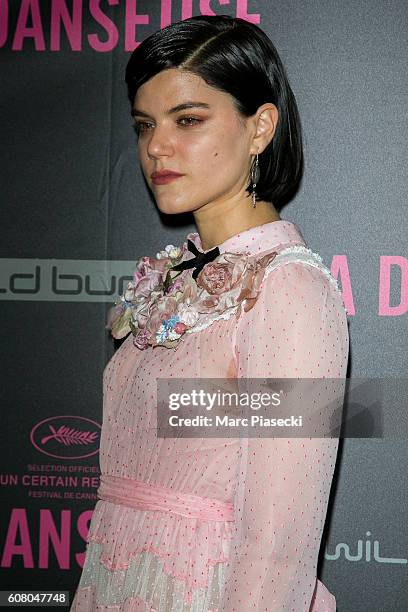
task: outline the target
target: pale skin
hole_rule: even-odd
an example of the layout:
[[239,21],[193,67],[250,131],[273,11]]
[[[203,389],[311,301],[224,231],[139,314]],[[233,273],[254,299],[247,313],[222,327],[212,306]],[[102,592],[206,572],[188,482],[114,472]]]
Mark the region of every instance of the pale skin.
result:
[[[142,170],[160,211],[167,214],[192,212],[204,251],[210,249],[238,233],[265,223],[281,219],[271,202],[257,201],[256,208],[252,208],[252,196],[245,191],[250,178],[250,169],[257,152],[262,153],[274,136],[278,120],[278,109],[271,103],[263,104],[252,117],[244,118],[238,115],[230,95],[210,86],[201,78],[187,71],[172,67],[161,72],[140,87],[134,101],[133,108],[144,112],[147,116],[135,113],[135,121],[139,126],[138,151]],[[154,184],[151,178],[151,172],[168,169],[185,175],[169,183],[161,185]],[[169,114],[169,109],[187,102],[199,102],[208,104],[209,108],[192,107]]]

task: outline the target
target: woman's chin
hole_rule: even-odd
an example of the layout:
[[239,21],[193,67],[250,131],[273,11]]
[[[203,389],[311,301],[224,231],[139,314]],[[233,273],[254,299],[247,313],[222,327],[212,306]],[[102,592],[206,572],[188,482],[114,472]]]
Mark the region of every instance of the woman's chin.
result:
[[164,202],[156,200],[157,207],[161,213],[166,214],[178,214],[191,212],[195,208],[190,205],[184,203],[168,202]]

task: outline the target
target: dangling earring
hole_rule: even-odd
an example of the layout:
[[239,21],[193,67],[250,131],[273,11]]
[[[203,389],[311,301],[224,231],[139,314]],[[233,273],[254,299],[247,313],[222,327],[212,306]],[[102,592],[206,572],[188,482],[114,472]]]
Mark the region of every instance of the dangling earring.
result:
[[253,203],[252,205],[254,209],[256,206],[256,193],[255,189],[260,177],[259,161],[258,157],[258,153],[257,152],[255,162],[252,166],[251,171],[252,193]]

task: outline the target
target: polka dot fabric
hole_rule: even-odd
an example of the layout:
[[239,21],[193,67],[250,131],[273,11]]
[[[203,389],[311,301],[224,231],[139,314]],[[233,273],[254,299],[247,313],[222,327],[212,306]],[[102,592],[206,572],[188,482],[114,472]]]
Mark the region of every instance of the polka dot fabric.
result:
[[[103,423],[100,450],[101,475],[142,483],[160,493],[161,503],[179,494],[180,506],[176,512],[131,506],[124,491],[122,503],[98,499],[90,525],[85,563],[71,610],[82,612],[98,611],[189,612],[335,612],[337,602],[315,573],[338,447],[338,439],[329,437],[289,438],[156,438],[157,378],[250,378],[346,378],[349,342],[346,313],[342,297],[329,272],[294,259],[269,271],[255,306],[237,318],[218,320],[200,332],[185,335],[175,351],[162,346],[139,350],[129,335],[104,369]],[[306,245],[297,225],[283,219],[246,230],[218,245],[221,251],[259,253]],[[183,511],[182,501],[190,496],[200,496],[208,506],[215,499],[221,508],[233,505],[233,517],[203,517]],[[202,251],[197,232],[188,235]]]

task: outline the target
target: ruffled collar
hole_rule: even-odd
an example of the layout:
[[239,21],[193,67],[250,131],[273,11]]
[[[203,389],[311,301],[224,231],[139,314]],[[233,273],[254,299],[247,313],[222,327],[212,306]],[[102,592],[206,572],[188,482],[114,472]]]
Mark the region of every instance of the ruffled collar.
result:
[[[200,331],[217,320],[229,318],[233,313],[238,318],[242,311],[247,311],[253,307],[259,294],[266,268],[282,249],[296,245],[304,248],[306,243],[297,225],[287,220],[278,220],[247,229],[227,239],[216,247],[204,250],[198,232],[190,232],[181,246],[168,245],[153,258],[145,256],[138,261],[131,281],[124,293],[108,313],[107,327],[115,338],[122,338],[132,331],[135,346],[142,350],[149,347],[162,346],[175,349],[185,334]],[[193,276],[191,268],[180,271],[172,270],[182,262],[193,259],[190,240],[200,252],[207,253],[216,249],[215,258],[204,265],[198,275]]]
[[[244,252],[252,255],[266,251],[294,245],[306,245],[305,241],[298,226],[294,223],[283,219],[255,226],[236,234],[217,245],[221,253],[226,252]],[[193,241],[197,248],[206,253],[212,249],[203,250],[198,232],[190,232],[186,237],[186,243],[188,239]]]

